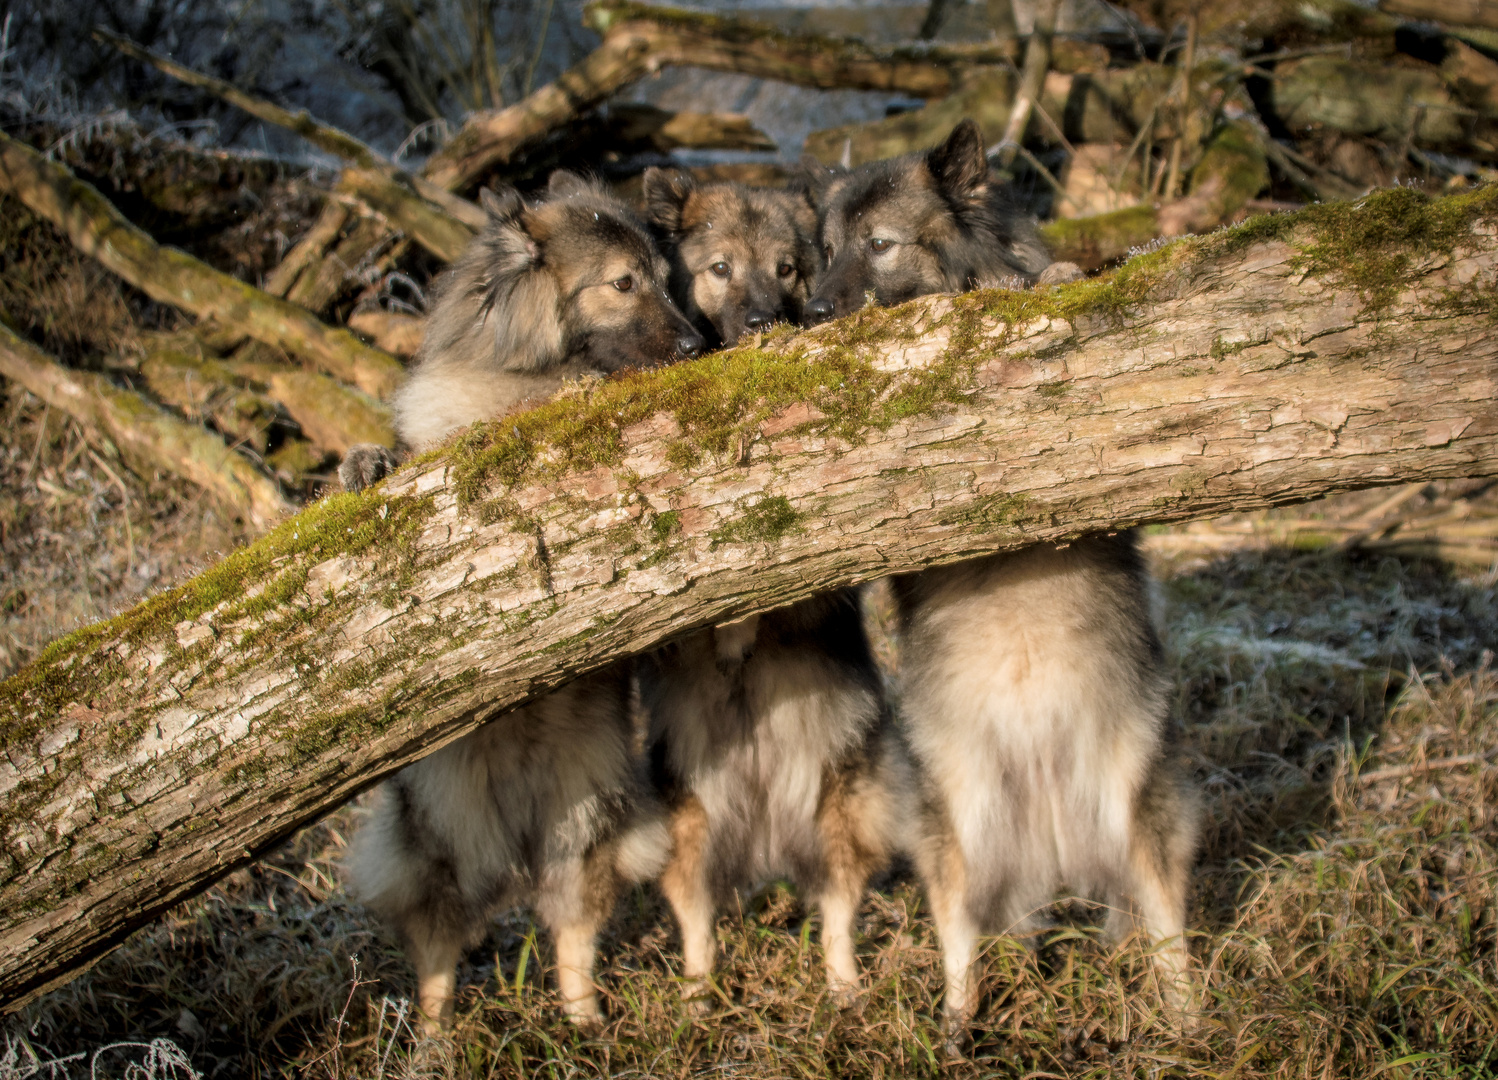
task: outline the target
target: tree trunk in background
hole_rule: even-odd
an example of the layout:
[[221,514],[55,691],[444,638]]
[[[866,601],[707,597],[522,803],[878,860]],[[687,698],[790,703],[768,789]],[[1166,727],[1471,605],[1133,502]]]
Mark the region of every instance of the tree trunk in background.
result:
[[485,426],[364,494],[330,497],[187,584],[60,642],[0,689],[0,998],[12,1009],[89,965],[130,932],[383,777],[502,711],[689,628],[782,605],[831,587],[1092,531],[1245,511],[1371,485],[1498,473],[1498,341],[1492,322],[1498,253],[1498,191],[1434,201],[1404,189],[1185,241],[1132,262],[1113,276],[1042,293],[987,292],[918,301],[569,394],[540,409]]

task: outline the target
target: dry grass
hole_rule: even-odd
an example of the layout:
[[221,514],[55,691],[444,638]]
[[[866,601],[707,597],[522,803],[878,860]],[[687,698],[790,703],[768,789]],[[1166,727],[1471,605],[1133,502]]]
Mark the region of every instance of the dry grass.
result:
[[[546,943],[522,911],[502,918],[462,968],[460,1020],[451,1044],[420,1043],[411,1032],[412,977],[398,950],[342,891],[339,856],[361,810],[349,807],[140,933],[95,970],[9,1021],[0,1076],[21,1080],[24,1066],[130,1040],[107,1061],[142,1063],[152,1038],[171,1038],[204,1076],[470,1077],[907,1076],[1478,1077],[1492,1074],[1498,1055],[1497,909],[1498,681],[1488,650],[1498,638],[1497,573],[1353,553],[1271,550],[1161,562],[1163,611],[1178,690],[1173,722],[1208,796],[1209,816],[1190,922],[1204,981],[1204,1018],[1185,1035],[1163,1023],[1139,949],[1102,944],[1082,905],[1067,906],[1033,952],[1009,938],[990,943],[985,1000],[973,1047],[962,1061],[944,1061],[935,1013],[941,977],[935,939],[918,887],[891,877],[864,905],[862,958],[871,983],[859,1009],[839,1014],[826,997],[814,927],[789,889],[772,884],[719,923],[724,952],[715,1014],[689,1022],[676,1004],[677,936],[657,892],[641,888],[622,904],[605,942],[600,971],[612,1022],[604,1038],[584,1039],[557,1014]],[[1345,498],[1327,513],[1358,514],[1387,493]],[[53,1071],[82,1077],[87,1057]]]
[[0,679],[10,674],[49,641],[84,624],[95,622],[137,602],[144,594],[187,577],[246,538],[244,529],[226,520],[194,486],[178,480],[136,476],[97,441],[91,446],[76,423],[10,383],[0,383]]

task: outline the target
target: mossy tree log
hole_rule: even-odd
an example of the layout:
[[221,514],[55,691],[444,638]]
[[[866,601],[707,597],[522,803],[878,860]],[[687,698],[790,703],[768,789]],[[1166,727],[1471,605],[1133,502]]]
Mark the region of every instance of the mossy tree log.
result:
[[137,926],[268,848],[379,778],[585,671],[652,647],[687,628],[748,615],[842,584],[1095,531],[1256,509],[1369,485],[1498,474],[1498,187],[1434,202],[1409,189],[1251,222],[1138,257],[1109,276],[1041,293],[988,291],[863,311],[834,324],[571,392],[538,409],[478,426],[369,491],[327,498],[197,578],[118,617],[61,640],[0,688],[0,998],[11,1009],[86,966]]
[[80,251],[96,259],[107,269],[155,299],[305,358],[333,375],[377,397],[387,396],[400,381],[404,369],[395,358],[361,341],[349,330],[329,326],[300,306],[265,293],[174,248],[163,247],[131,223],[96,189],[73,176],[66,167],[48,161],[30,147],[0,132],[0,187],[65,232]]

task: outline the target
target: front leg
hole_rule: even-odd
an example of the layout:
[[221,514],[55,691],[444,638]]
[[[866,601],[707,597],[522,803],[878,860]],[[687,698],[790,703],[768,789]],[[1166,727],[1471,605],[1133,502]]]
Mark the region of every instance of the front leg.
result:
[[401,463],[399,457],[390,449],[377,444],[358,444],[349,449],[339,467],[339,477],[346,491],[357,492],[374,484],[397,469]]

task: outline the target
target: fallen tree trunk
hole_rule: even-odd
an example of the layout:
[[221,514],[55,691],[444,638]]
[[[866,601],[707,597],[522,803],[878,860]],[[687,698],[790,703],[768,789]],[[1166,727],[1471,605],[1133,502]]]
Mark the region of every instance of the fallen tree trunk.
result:
[[[108,439],[134,466],[148,475],[158,469],[184,478],[200,486],[227,509],[264,528],[293,510],[275,482],[209,432],[167,413],[137,393],[117,387],[103,375],[68,369],[0,323],[0,375],[19,383],[37,397],[74,417],[83,425]],[[8,725],[0,736],[8,742]]]
[[776,607],[832,586],[1094,531],[1250,510],[1378,484],[1498,474],[1498,338],[1490,321],[1498,275],[1498,187],[1434,202],[1409,189],[1250,223],[1139,257],[1111,276],[1040,293],[981,292],[862,312],[836,323],[565,394],[545,407],[482,426],[367,492],[330,497],[195,579],[109,622],[73,633],[0,688],[0,998],[12,1009],[86,966],[138,926],[399,767],[585,671],[653,646],[688,628]]
[[177,249],[162,247],[130,222],[95,188],[76,179],[66,168],[48,161],[28,146],[0,133],[0,187],[65,232],[78,249],[153,298],[310,360],[324,370],[379,398],[389,395],[404,375],[398,360],[364,343],[349,331],[328,326],[300,306],[279,299],[215,269]]

